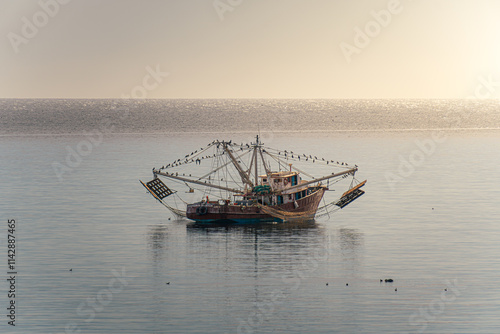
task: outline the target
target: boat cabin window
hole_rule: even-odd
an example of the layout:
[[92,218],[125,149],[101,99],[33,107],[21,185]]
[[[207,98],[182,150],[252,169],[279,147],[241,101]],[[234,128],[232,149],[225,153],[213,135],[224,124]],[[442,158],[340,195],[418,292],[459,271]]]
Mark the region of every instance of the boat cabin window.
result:
[[306,196],[306,190],[305,190],[295,193],[295,200],[301,199],[302,198]]

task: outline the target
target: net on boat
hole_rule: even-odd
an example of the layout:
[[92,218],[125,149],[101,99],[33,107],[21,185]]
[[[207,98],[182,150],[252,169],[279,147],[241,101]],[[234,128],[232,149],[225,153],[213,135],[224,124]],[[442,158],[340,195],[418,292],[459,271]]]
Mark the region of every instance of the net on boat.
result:
[[169,189],[160,179],[156,178],[150,181],[145,184],[144,182],[140,181],[143,186],[163,205],[178,217],[186,217],[186,213],[185,210],[181,210],[173,207],[164,202],[163,199],[168,196],[175,193],[175,192]]
[[329,215],[331,213],[343,208],[364,194],[364,190],[359,189],[366,184],[366,180],[355,186],[351,185],[350,189],[343,193],[343,195],[337,200],[329,203],[317,209],[313,209],[305,211],[296,212],[292,212],[258,204],[258,207],[265,213],[275,218],[285,221],[318,218]]
[[266,206],[259,204],[258,207],[265,213],[275,218],[280,219],[284,221],[295,220],[310,219],[314,218],[316,211],[315,209],[305,211],[297,212],[292,212]]

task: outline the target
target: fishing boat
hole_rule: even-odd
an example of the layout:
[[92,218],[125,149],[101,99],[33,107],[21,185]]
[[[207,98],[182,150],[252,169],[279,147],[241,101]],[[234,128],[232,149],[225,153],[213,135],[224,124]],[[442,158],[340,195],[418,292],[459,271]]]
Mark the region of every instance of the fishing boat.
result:
[[[360,182],[354,178],[359,166],[300,153],[284,150],[279,150],[264,146],[257,135],[254,142],[242,143],[215,140],[207,145],[161,167],[152,169],[153,179],[148,182],[140,182],[152,196],[177,216],[186,218],[201,223],[229,222],[234,223],[284,222],[296,220],[311,220],[320,216],[327,215],[336,210],[343,208],[364,194],[362,188],[367,181]],[[332,188],[342,183],[349,183],[343,193],[327,203],[325,199],[325,193],[336,192]],[[312,164],[322,171],[329,170],[326,175],[314,176],[301,169],[303,164]],[[181,192],[182,187],[187,191]]]

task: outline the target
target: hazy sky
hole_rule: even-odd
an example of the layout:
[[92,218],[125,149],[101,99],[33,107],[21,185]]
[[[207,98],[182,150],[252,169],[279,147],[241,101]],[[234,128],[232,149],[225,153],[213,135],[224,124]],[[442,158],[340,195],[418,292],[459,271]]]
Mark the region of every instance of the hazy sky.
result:
[[155,98],[460,98],[500,90],[500,0],[266,0],[46,0],[36,1],[0,0],[0,97],[118,98],[127,95]]

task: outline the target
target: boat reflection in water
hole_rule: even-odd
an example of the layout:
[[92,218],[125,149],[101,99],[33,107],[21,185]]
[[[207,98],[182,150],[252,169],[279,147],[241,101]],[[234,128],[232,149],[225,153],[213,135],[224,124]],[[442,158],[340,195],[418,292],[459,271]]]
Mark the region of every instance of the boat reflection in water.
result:
[[[150,226],[147,235],[149,247],[148,256],[152,267],[149,271],[155,274],[149,283],[156,314],[168,314],[172,319],[187,303],[191,308],[181,311],[204,315],[209,306],[210,312],[203,320],[209,322],[212,316],[221,319],[233,319],[234,333],[240,327],[256,331],[264,324],[251,319],[276,319],[285,330],[289,323],[295,323],[300,313],[295,307],[324,302],[323,294],[337,294],[338,305],[334,304],[335,308],[342,309],[350,296],[339,290],[359,272],[360,261],[363,257],[363,234],[356,229],[336,228],[315,221],[291,222],[284,224],[226,224],[210,225],[193,222],[186,224],[186,219]],[[355,312],[344,316],[355,318]],[[324,286],[329,281],[330,287]]]
[[342,270],[352,271],[358,266],[363,248],[363,234],[355,229],[341,228],[333,229],[313,221],[288,222],[287,224],[228,224],[220,223],[207,225],[194,222],[185,224],[185,219],[164,224],[151,225],[147,233],[150,257],[155,266],[164,267],[181,262],[204,267],[209,271],[213,271],[217,277],[216,271],[223,268],[229,273],[232,269],[237,267],[244,271],[252,270],[252,276],[266,276],[270,273],[278,273],[285,275],[300,269],[316,267],[320,261],[323,268],[332,267]]

